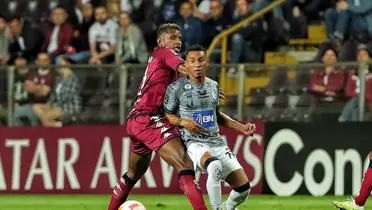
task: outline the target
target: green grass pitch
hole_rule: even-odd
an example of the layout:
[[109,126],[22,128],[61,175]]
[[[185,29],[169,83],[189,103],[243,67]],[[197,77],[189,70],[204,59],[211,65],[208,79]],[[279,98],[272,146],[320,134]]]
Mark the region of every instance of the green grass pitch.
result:
[[[0,210],[82,210],[106,210],[110,196],[106,195],[0,195]],[[309,209],[316,210],[322,210],[337,209],[329,203],[333,200],[343,200],[347,197],[323,196],[325,197],[300,196],[282,197],[262,195],[251,195],[247,201],[243,205],[239,206],[239,210],[249,209],[250,210],[305,210]],[[185,196],[183,195],[132,195],[128,200],[137,200],[144,204],[148,210],[186,210],[191,208]],[[207,196],[205,196],[206,202],[209,202]]]

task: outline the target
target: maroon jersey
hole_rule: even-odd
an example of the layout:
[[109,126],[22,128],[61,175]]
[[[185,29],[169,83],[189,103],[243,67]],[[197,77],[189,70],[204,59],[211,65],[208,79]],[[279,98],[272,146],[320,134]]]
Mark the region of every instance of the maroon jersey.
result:
[[[40,84],[48,86],[50,90],[52,90],[55,79],[55,73],[51,70],[37,70],[37,71],[30,73],[29,77],[26,79],[33,82],[36,84]],[[49,97],[49,95],[45,96],[42,96],[30,95],[30,99],[32,103],[46,103]]]
[[154,114],[154,115],[163,113],[163,101],[167,86],[176,80],[178,75],[177,70],[180,64],[184,62],[178,55],[176,52],[169,48],[165,47],[157,47],[151,54],[149,58],[147,66],[143,79],[139,88],[135,103],[134,103],[132,111],[129,113],[128,117],[139,114]]

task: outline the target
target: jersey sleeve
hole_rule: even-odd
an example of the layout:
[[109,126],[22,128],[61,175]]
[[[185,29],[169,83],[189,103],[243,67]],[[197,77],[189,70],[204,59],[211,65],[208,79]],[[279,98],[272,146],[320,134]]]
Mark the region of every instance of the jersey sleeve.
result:
[[179,65],[183,64],[184,62],[184,60],[179,57],[177,53],[173,50],[169,48],[165,48],[164,58],[165,62],[166,65],[172,69],[176,71],[178,70]]
[[178,110],[179,104],[179,96],[178,92],[177,83],[172,83],[172,84],[168,86],[166,92],[163,103],[164,109],[166,113],[172,114],[176,114]]

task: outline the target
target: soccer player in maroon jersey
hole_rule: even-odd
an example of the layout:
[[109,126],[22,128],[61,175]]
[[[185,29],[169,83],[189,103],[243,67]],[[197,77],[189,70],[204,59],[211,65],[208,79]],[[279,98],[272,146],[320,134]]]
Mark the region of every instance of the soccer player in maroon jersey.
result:
[[179,72],[185,74],[187,70],[182,59],[178,55],[182,45],[182,38],[179,25],[168,23],[160,26],[157,32],[157,41],[158,45],[149,57],[148,64],[132,110],[128,116],[127,131],[131,138],[130,147],[131,147],[129,169],[118,181],[114,188],[108,210],[117,210],[121,204],[125,202],[132,188],[140,178],[144,175],[150,164],[152,151],[156,151],[160,155],[162,159],[175,168],[178,172],[179,183],[182,190],[188,198],[193,208],[199,210],[207,210],[200,188],[195,180],[195,174],[191,161],[186,154],[185,149],[180,139],[178,130],[170,124],[164,116],[163,105],[163,101],[167,86],[176,80]]
[[354,198],[351,198],[346,201],[342,202],[336,201],[332,201],[332,204],[339,209],[350,210],[363,210],[366,202],[372,190],[372,152],[370,152],[369,155],[370,162],[367,170],[364,175],[364,177],[362,181],[362,185],[358,195]]

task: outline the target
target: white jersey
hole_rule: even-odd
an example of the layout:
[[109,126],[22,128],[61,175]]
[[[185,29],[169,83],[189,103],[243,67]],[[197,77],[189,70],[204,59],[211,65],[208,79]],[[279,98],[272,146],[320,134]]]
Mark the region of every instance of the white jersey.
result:
[[219,110],[219,88],[218,83],[208,78],[207,77],[202,85],[196,85],[187,77],[183,77],[168,86],[164,101],[164,106],[165,112],[172,114],[179,114],[181,118],[195,121],[200,125],[206,128],[206,131],[200,134],[194,134],[183,128],[180,128],[181,138],[184,142],[186,146],[188,155],[194,164],[194,169],[203,173],[207,173],[207,171],[201,167],[200,162],[201,157],[207,152],[221,161],[222,167],[222,174],[221,178],[224,180],[230,173],[241,168],[242,167],[235,156],[228,147],[219,134],[219,129],[217,121],[217,113]]
[[186,129],[180,127],[181,138],[184,142],[187,145],[194,142],[198,142],[206,144],[212,147],[227,146],[219,134],[219,129],[217,121],[217,113],[219,110],[219,88],[218,83],[208,78],[206,78],[203,84],[199,85],[194,84],[188,77],[183,77],[168,86],[164,100],[164,106],[165,112],[173,114],[178,114],[181,118],[195,121],[206,129],[204,132],[197,134],[192,133]]
[[109,19],[103,24],[98,23],[100,22],[96,22],[90,27],[89,32],[89,43],[92,44],[96,44],[98,50],[103,51],[105,51],[109,49],[111,45],[115,45],[117,40],[116,39],[116,32],[118,27],[117,23]]

